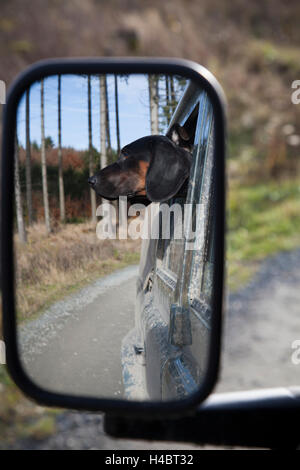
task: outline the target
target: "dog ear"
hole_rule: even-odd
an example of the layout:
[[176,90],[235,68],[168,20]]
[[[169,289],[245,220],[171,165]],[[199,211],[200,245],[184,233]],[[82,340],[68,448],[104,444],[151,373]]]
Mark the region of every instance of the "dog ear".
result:
[[183,148],[188,147],[189,147],[189,142],[190,138],[185,128],[181,126],[177,123],[174,123],[166,135],[169,139],[177,145],[183,147]]
[[146,193],[148,198],[153,202],[162,202],[167,200],[176,195],[186,180],[189,176],[191,161],[191,155],[185,150],[179,147],[169,140],[170,139],[165,137],[158,139],[152,149],[153,153],[146,177]]

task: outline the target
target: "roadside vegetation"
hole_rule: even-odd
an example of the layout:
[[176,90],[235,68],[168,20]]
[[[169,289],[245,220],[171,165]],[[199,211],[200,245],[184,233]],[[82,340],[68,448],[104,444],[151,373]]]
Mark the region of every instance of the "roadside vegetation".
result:
[[229,187],[227,203],[227,285],[229,292],[241,287],[250,280],[258,268],[261,261],[267,257],[281,251],[291,250],[300,247],[300,179],[277,182],[271,181],[254,185],[241,185],[235,182]]
[[55,417],[59,411],[52,410],[39,406],[26,398],[19,390],[8,375],[4,366],[0,366],[0,394],[1,398],[0,403],[0,449],[6,449],[8,445],[14,443],[16,439],[24,439],[29,438],[38,440],[46,438],[55,432]]
[[140,243],[135,240],[99,240],[96,235],[95,226],[89,222],[77,224],[59,224],[51,234],[47,235],[44,225],[40,224],[33,225],[28,231],[26,245],[20,243],[17,234],[15,239],[17,256],[16,260],[17,310],[19,321],[29,320],[54,302],[98,278],[130,264],[136,264],[139,260]]

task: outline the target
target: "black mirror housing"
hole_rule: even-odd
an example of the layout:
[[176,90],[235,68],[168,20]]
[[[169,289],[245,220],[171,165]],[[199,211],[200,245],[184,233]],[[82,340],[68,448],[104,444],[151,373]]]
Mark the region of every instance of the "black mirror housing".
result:
[[[10,88],[4,110],[1,184],[1,227],[2,235],[1,244],[3,307],[3,327],[8,370],[16,384],[27,395],[43,405],[93,411],[103,411],[120,415],[157,416],[183,414],[196,407],[210,394],[216,382],[219,368],[224,287],[224,242],[225,220],[225,145],[226,123],[224,94],[219,84],[210,72],[200,65],[185,60],[156,58],[130,58],[102,59],[93,58],[89,59],[54,59],[37,63],[21,74]],[[16,117],[18,104],[22,96],[30,85],[48,76],[67,74],[129,74],[127,73],[146,74],[173,74],[183,76],[191,80],[205,91],[210,100],[214,112],[215,140],[215,189],[214,194],[215,202],[213,215],[215,226],[215,262],[213,280],[212,318],[211,337],[209,348],[209,365],[205,379],[198,390],[186,398],[164,402],[117,401],[112,399],[101,399],[88,396],[76,396],[53,392],[37,386],[26,373],[20,359],[20,353],[18,345],[15,305],[15,284],[13,234],[14,212],[13,202],[14,198],[14,143],[16,128]]]

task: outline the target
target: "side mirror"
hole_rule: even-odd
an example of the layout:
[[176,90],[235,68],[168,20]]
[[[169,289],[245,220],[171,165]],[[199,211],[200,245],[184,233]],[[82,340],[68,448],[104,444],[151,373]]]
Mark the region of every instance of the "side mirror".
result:
[[216,382],[219,364],[223,292],[225,187],[224,183],[225,131],[224,99],[222,89],[210,72],[195,63],[181,60],[149,59],[77,59],[47,61],[36,64],[18,78],[9,92],[4,115],[1,199],[3,324],[8,369],[16,384],[28,395],[43,404],[62,407],[123,413],[155,414],[181,412],[196,406],[208,396]]

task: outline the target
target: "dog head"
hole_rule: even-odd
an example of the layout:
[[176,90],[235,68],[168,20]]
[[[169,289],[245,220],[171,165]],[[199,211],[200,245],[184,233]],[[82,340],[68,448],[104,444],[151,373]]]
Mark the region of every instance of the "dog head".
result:
[[106,199],[113,200],[121,196],[126,196],[130,199],[145,198],[152,202],[160,202],[165,201],[176,195],[189,176],[191,161],[191,146],[188,134],[179,124],[174,124],[166,136],[154,135],[141,138],[123,147],[117,161],[98,172],[88,180],[91,187],[95,190],[97,194]]

